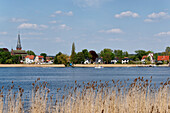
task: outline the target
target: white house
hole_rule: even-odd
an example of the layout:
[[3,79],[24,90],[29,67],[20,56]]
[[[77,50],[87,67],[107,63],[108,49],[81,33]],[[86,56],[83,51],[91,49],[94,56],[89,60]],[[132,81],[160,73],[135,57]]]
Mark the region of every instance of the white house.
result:
[[84,64],[91,64],[91,60],[89,59],[85,59]]
[[44,57],[42,56],[36,56],[34,61],[36,62],[34,63],[41,64],[44,62]]
[[34,62],[34,60],[35,56],[33,55],[27,55],[25,58],[25,62],[26,64],[30,64]]
[[103,63],[103,58],[96,58],[95,62],[100,64]]
[[123,58],[125,59],[122,59],[122,64],[128,64],[131,59],[127,58]]
[[112,64],[115,64],[120,60],[116,58],[112,60],[111,61]]
[[153,53],[149,53],[147,56],[143,56],[141,60],[141,62],[145,62],[145,60],[148,56],[149,57],[152,64],[153,62],[154,64]]

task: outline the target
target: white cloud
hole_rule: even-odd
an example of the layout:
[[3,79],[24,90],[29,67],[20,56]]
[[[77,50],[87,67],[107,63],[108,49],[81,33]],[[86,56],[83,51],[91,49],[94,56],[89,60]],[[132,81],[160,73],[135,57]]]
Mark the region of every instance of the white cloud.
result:
[[56,11],[55,14],[62,14],[62,11]]
[[53,14],[49,17],[57,17],[55,16],[57,15]]
[[0,35],[7,35],[9,33],[5,32],[0,32]]
[[161,32],[155,35],[156,36],[170,36],[170,31],[166,32]]
[[145,19],[144,22],[154,22],[154,20],[152,19]]
[[45,29],[49,27],[45,25],[40,25],[28,23],[24,23],[18,26],[19,29],[39,29],[40,30],[41,29]]
[[120,14],[116,14],[115,17],[116,18],[130,17],[136,18],[139,17],[139,14],[129,11],[125,11],[127,12],[121,12]]
[[50,21],[49,23],[53,24],[57,23],[57,21]]
[[80,7],[97,7],[101,5],[101,4],[105,2],[109,1],[111,0],[73,0],[74,4],[75,4]]
[[27,32],[29,33],[24,33],[21,35],[42,35],[43,33],[38,32],[40,33],[36,32]]
[[24,22],[29,21],[27,19],[19,18],[13,18],[12,17],[11,22]]
[[124,32],[120,29],[115,28],[117,29],[104,30],[99,31],[99,32],[108,33],[122,33]]
[[148,15],[148,18],[155,19],[160,18],[167,19],[165,18],[170,18],[170,15],[168,13],[164,12],[161,12],[157,13],[153,13]]
[[111,38],[110,37],[109,41],[125,41],[119,38],[113,38],[115,39]]
[[68,12],[64,14],[68,16],[73,16],[73,12],[71,11]]
[[67,12],[63,12],[59,10],[60,11],[57,11],[49,17],[56,17],[56,15],[60,15],[73,16],[73,12],[71,11]]
[[160,12],[158,13],[153,13],[148,15],[148,19],[143,20],[146,22],[155,22],[161,19],[170,19],[170,15],[168,13],[164,12]]
[[66,25],[67,24],[63,24],[59,26],[59,29],[71,30],[72,28],[71,27]]
[[57,43],[62,42],[63,42],[65,41],[60,38],[61,37],[56,37],[58,38],[55,38],[55,40]]

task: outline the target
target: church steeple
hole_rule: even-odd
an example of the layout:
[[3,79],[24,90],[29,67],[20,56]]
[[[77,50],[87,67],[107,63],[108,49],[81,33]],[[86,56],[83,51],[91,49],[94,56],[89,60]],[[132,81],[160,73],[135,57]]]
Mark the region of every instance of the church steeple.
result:
[[21,50],[22,49],[21,44],[20,38],[20,34],[18,34],[18,38],[17,45],[16,49],[19,50]]

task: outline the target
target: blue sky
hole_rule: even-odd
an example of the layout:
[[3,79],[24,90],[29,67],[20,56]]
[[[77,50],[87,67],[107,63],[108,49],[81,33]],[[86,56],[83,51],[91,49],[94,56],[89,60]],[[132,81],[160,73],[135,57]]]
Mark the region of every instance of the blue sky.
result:
[[134,51],[139,49],[150,50],[157,52],[164,51],[167,46],[170,46],[170,0],[14,0],[0,0],[0,47],[7,47],[7,49],[16,48],[18,30],[21,34],[21,38],[22,46],[24,50],[33,50],[37,54],[45,52],[49,55],[54,55],[60,51],[69,55],[70,55],[72,43],[75,42],[76,48],[76,52],[80,51],[83,49],[94,50],[99,53],[103,48],[117,49],[121,49],[130,53],[134,53]]

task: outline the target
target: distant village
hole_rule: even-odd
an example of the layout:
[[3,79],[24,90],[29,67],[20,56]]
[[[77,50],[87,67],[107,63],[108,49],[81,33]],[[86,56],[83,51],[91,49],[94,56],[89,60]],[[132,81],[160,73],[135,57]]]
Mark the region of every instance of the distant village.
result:
[[[34,52],[29,50],[27,51],[22,49],[21,43],[20,34],[18,34],[18,38],[17,43],[16,50],[11,49],[11,51],[10,51],[6,48],[0,48],[0,53],[5,52],[11,53],[9,54],[12,56],[18,56],[19,63],[24,64],[63,64],[67,65],[71,63],[74,64],[167,64],[169,63],[170,47],[167,47],[165,51],[160,53],[154,53],[151,51],[140,50],[134,51],[137,53],[135,54],[128,54],[128,52],[127,51],[123,52],[122,50],[117,50],[105,49],[103,50],[98,54],[94,51],[93,50],[89,51],[86,49],[82,50],[82,52],[75,53],[75,47],[74,42],[72,46],[72,51],[71,56],[70,56],[63,54],[60,52],[55,56],[47,56],[47,54],[43,53],[39,55],[35,55],[35,53],[32,53]],[[13,63],[12,60],[8,59],[5,60],[7,61],[3,61],[3,58],[7,56],[3,56],[3,54],[0,54],[0,63],[7,64]]]

